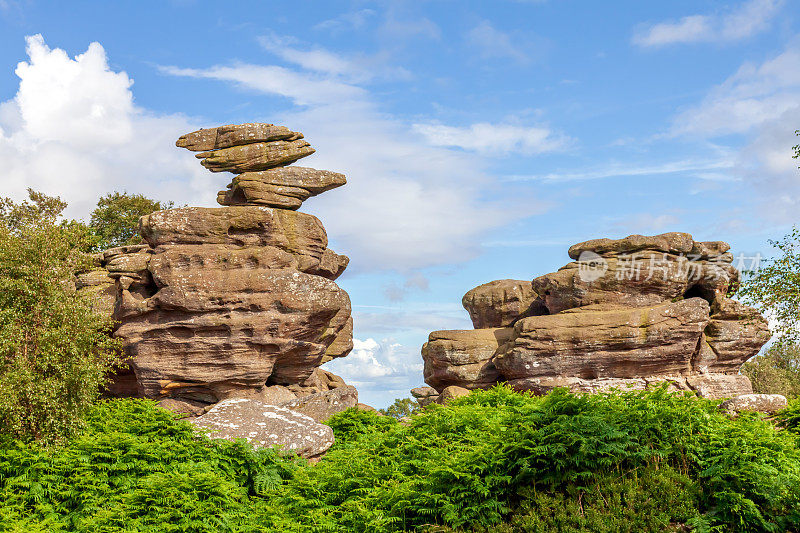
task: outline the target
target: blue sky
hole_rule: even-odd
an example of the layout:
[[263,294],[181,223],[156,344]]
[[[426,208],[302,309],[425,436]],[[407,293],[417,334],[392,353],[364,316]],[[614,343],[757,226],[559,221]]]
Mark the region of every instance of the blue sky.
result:
[[798,2],[786,0],[640,2],[542,1],[296,2],[52,2],[0,0],[0,148],[2,196],[22,197],[27,186],[66,198],[73,217],[85,217],[101,194],[121,189],[183,204],[211,206],[229,178],[203,170],[189,153],[173,147],[176,137],[195,128],[249,121],[275,122],[303,132],[318,152],[300,164],[346,173],[349,185],[305,202],[302,210],[317,215],[326,224],[332,248],[351,257],[351,266],[338,282],[352,296],[357,350],[331,368],[358,386],[362,400],[380,407],[422,383],[419,349],[431,330],[471,327],[459,299],[471,287],[497,278],[531,279],[566,264],[568,245],[594,237],[688,231],[698,239],[727,239],[737,252],[770,254],[767,239],[781,237],[800,216],[800,172],[790,153],[800,121],[800,31]]

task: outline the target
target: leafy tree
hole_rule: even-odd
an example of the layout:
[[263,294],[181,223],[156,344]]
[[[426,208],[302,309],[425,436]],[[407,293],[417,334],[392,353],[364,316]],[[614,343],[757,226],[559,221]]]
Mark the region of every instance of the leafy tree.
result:
[[390,406],[385,409],[380,409],[380,413],[398,419],[405,417],[409,417],[419,412],[421,409],[418,402],[411,398],[402,398],[404,399],[397,398]]
[[774,344],[762,355],[756,357],[745,363],[742,367],[741,372],[751,379],[755,393],[780,394],[790,397],[800,396],[800,344],[784,342]]
[[58,221],[66,204],[59,199],[29,190],[30,201],[16,203],[7,198],[0,200],[0,432],[19,438],[54,442],[69,436],[80,426],[83,414],[98,395],[106,373],[117,361],[117,344],[109,336],[110,320],[93,313],[90,300],[74,291],[73,272],[85,269],[89,260],[84,251],[92,245],[85,225],[71,221]]
[[138,225],[139,218],[157,211],[171,208],[174,204],[170,202],[164,203],[150,199],[140,194],[134,194],[115,192],[100,198],[95,209],[91,214],[90,227],[98,235],[99,241],[97,245],[97,249],[105,249],[118,246],[137,244],[140,240]]

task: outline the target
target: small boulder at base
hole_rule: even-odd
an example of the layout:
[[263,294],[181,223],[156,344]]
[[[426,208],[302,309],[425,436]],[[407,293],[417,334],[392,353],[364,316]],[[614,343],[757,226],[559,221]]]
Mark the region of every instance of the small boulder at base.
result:
[[411,389],[411,394],[417,401],[421,407],[425,407],[425,406],[435,402],[439,398],[439,393],[433,387],[427,386],[422,386]]
[[354,386],[345,386],[295,399],[282,405],[283,407],[310,417],[318,422],[323,422],[332,416],[358,404],[358,393]]
[[737,413],[743,411],[752,411],[772,414],[786,408],[788,404],[786,397],[778,394],[743,394],[727,400],[720,404],[720,409],[731,413]]
[[274,406],[255,400],[242,398],[225,400],[218,403],[204,415],[191,420],[194,425],[203,430],[210,430],[210,437],[229,440],[244,439],[257,448],[265,448],[277,446],[288,452],[293,452],[305,458],[313,458],[321,456],[331,447],[334,441],[333,431],[330,427],[320,424],[310,417],[283,407]]
[[449,386],[444,388],[437,401],[438,403],[443,404],[447,404],[451,400],[461,397],[469,395],[471,391],[465,388],[457,386]]

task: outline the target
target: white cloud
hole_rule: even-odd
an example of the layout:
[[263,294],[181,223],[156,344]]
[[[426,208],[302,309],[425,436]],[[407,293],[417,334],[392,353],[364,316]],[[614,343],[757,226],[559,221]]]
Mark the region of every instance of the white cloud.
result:
[[711,90],[701,103],[680,113],[673,122],[670,135],[692,138],[714,138],[734,135],[742,146],[732,158],[731,176],[745,181],[753,186],[753,195],[749,198],[754,204],[749,216],[751,225],[764,221],[783,223],[795,223],[800,209],[800,172],[797,168],[797,160],[792,159],[792,146],[799,142],[794,132],[800,125],[800,46],[796,42],[782,53],[759,64],[746,63],[724,82]]
[[355,83],[366,82],[377,78],[384,79],[409,79],[412,75],[404,68],[387,65],[388,54],[384,52],[372,55],[359,54],[353,57],[346,58],[319,47],[313,47],[305,46],[292,36],[279,36],[273,32],[260,36],[258,40],[262,47],[285,61],[312,72],[325,75],[349,83]]
[[734,161],[725,159],[695,160],[687,160],[673,161],[652,165],[620,164],[611,165],[607,167],[575,172],[558,172],[539,175],[513,175],[505,178],[509,181],[532,181],[559,182],[593,180],[620,177],[677,174],[689,174],[700,179],[713,179],[719,181],[724,174],[718,172],[711,174],[706,171],[731,169],[734,165]]
[[[309,201],[304,208],[322,219],[334,244],[351,257],[351,269],[389,269],[407,271],[437,264],[458,262],[475,256],[480,250],[480,236],[513,221],[542,211],[543,205],[532,201],[518,211],[509,212],[500,198],[492,198],[491,181],[482,170],[483,160],[473,155],[430,145],[399,119],[381,111],[363,87],[340,76],[273,66],[239,64],[231,66],[214,66],[204,69],[163,68],[169,74],[227,81],[260,93],[288,97],[297,107],[271,119],[302,131],[318,152],[302,162],[311,166],[344,172],[348,177],[348,185]],[[537,138],[537,132],[522,129],[522,139],[512,139],[523,150],[540,151],[553,140]]]
[[185,202],[205,201],[210,181],[191,156],[174,147],[174,141],[180,134],[195,128],[182,116],[157,116],[135,106],[130,88],[133,82],[125,72],[114,72],[109,68],[103,46],[93,42],[84,53],[71,58],[62,50],[49,48],[40,35],[27,37],[28,61],[19,63],[15,73],[21,79],[15,99],[0,103],[0,158],[3,162],[4,193],[19,198],[28,186],[52,195],[61,195],[70,205],[67,214],[74,217],[86,216],[101,195],[114,190],[127,190],[157,198]]
[[354,339],[354,350],[345,358],[337,359],[325,364],[323,368],[341,376],[345,381],[358,389],[360,401],[380,407],[388,405],[395,397],[408,397],[410,389],[421,385],[423,364],[418,347],[408,348],[389,339],[376,340],[372,338],[364,340]]
[[699,105],[688,109],[677,116],[671,130],[673,135],[689,134],[707,137],[728,134],[744,133],[769,122],[800,106],[800,46],[795,45],[777,56],[760,64],[747,63],[741,66],[735,74],[713,89],[709,93]]
[[358,30],[365,26],[368,21],[375,16],[376,12],[371,9],[362,9],[357,11],[347,12],[333,18],[322,21],[314,26],[314,30],[327,30],[334,34],[340,33],[352,29]]
[[520,63],[526,63],[529,59],[518,44],[512,42],[512,38],[509,34],[497,29],[488,21],[484,20],[468,32],[466,37],[469,44],[478,49],[481,57],[488,58],[509,58]]
[[633,41],[637,46],[648,47],[661,46],[679,43],[718,42],[729,42],[743,39],[764,31],[769,28],[770,23],[782,6],[783,0],[750,0],[725,13],[710,15],[691,15],[674,22],[663,22],[641,28],[634,34]]
[[429,143],[435,146],[456,147],[486,155],[495,156],[501,156],[513,153],[518,153],[530,155],[561,150],[568,145],[569,139],[553,132],[548,127],[529,127],[507,124],[476,123],[468,127],[456,127],[433,123],[427,124],[413,124],[414,131],[427,139]]

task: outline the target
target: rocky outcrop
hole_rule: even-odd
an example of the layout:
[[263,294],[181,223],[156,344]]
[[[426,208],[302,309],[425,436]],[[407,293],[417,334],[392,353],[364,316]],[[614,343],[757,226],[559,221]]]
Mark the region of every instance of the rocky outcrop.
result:
[[748,378],[737,374],[743,362],[755,355],[770,337],[766,321],[757,311],[727,297],[738,285],[739,273],[733,266],[728,244],[719,241],[697,242],[687,233],[669,233],[650,237],[635,235],[622,239],[598,239],[574,245],[568,251],[573,261],[553,273],[534,278],[530,284],[515,280],[498,280],[469,290],[462,301],[477,329],[469,331],[435,331],[422,349],[426,382],[440,392],[450,385],[471,389],[488,387],[503,381],[517,389],[544,393],[556,387],[567,387],[575,391],[592,392],[614,388],[642,389],[666,381],[673,390],[692,390],[705,397],[728,397],[753,392]]
[[[176,144],[201,153],[207,168],[245,173],[235,177],[231,189],[232,205],[216,208],[183,207],[156,212],[139,220],[143,244],[107,250],[98,261],[97,270],[79,275],[76,284],[83,291],[109,292],[113,283],[113,296],[104,301],[119,324],[114,334],[122,339],[131,373],[120,372],[111,388],[133,375],[139,395],[164,401],[170,408],[193,415],[201,408],[225,399],[245,398],[272,403],[294,401],[297,397],[331,390],[346,385],[340,378],[317,368],[326,361],[346,356],[352,348],[352,321],[349,297],[333,280],[343,273],[349,258],[329,250],[326,232],[318,218],[295,210],[305,198],[345,184],[345,176],[333,172],[282,166],[313,152],[299,133],[272,124],[244,124],[200,130],[181,137]],[[295,198],[299,202],[272,201],[265,192]],[[302,189],[305,193],[280,188]]]
[[244,439],[257,448],[279,447],[286,452],[291,452],[306,458],[316,458],[325,453],[333,444],[334,438],[331,428],[315,421],[309,417],[286,408],[271,405],[251,399],[240,398],[221,401],[204,414],[191,420],[194,425],[214,438],[230,440]]

